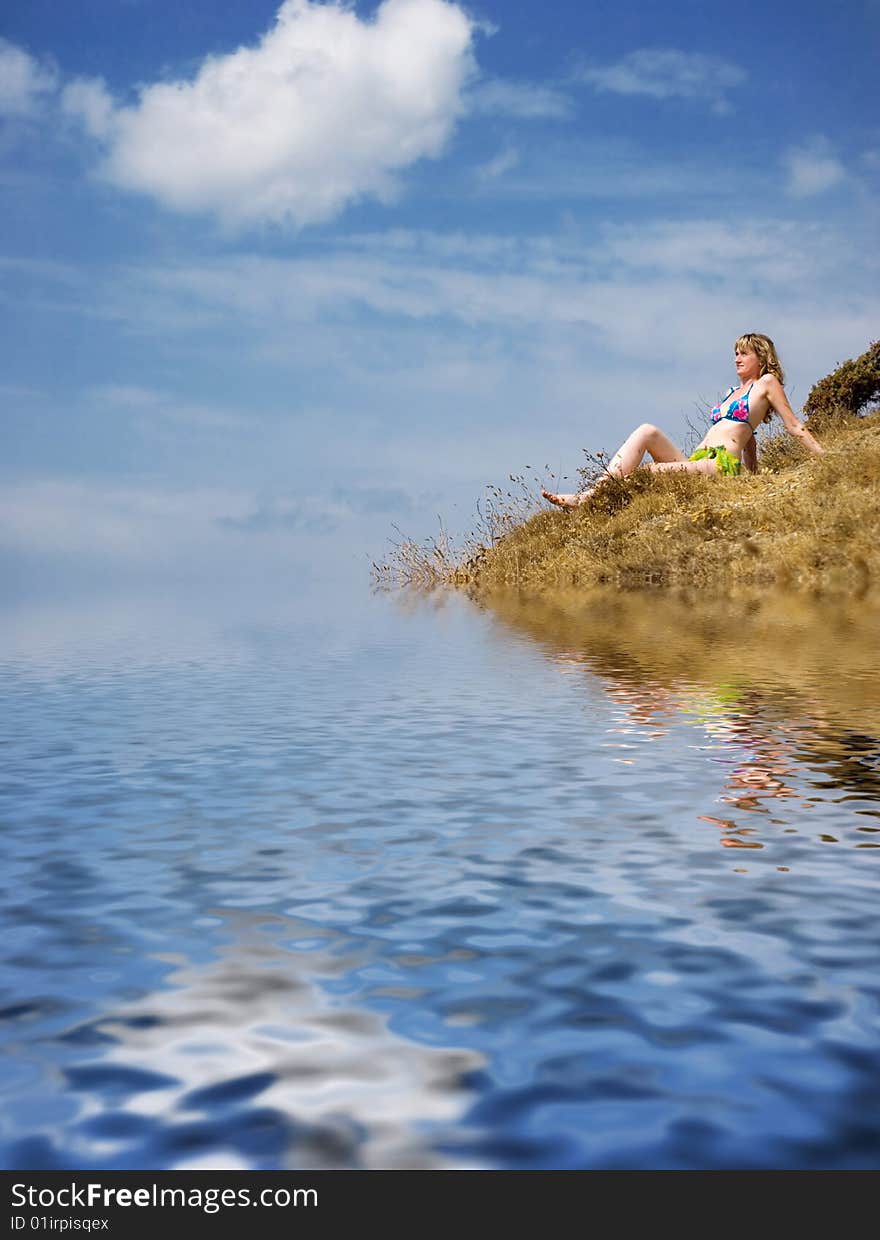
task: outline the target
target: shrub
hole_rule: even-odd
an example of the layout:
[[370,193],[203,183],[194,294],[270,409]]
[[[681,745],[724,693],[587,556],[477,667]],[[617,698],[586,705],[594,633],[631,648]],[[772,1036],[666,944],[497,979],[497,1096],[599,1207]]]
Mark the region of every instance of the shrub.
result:
[[831,420],[843,420],[848,416],[858,416],[871,404],[880,398],[880,341],[876,341],[857,359],[849,359],[828,375],[817,382],[810,391],[803,407],[804,414],[811,419],[816,419],[820,425]]

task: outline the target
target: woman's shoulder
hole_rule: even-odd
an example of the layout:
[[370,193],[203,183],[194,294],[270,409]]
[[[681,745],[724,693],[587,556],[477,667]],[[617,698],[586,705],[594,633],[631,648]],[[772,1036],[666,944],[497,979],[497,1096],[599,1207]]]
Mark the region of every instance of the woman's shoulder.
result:
[[768,373],[756,379],[750,390],[752,399],[765,398],[771,406],[778,397],[781,387],[778,378]]
[[774,375],[770,373],[766,373],[755,381],[754,388],[756,391],[765,393],[778,390],[781,386],[779,379]]

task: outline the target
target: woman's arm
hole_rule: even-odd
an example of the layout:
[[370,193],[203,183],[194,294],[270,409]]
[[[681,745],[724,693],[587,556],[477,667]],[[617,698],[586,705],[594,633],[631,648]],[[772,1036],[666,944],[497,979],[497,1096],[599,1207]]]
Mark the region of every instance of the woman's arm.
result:
[[776,377],[768,374],[764,377],[765,393],[771,406],[780,416],[786,429],[791,436],[799,441],[811,452],[817,455],[821,455],[825,453],[822,447],[793,412],[782,385]]

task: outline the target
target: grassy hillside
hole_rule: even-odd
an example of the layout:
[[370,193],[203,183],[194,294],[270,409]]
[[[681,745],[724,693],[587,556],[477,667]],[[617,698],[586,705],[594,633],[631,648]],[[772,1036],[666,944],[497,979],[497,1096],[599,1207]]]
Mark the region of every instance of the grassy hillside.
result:
[[824,457],[809,456],[782,432],[761,447],[759,474],[734,478],[679,474],[655,475],[641,469],[626,480],[609,479],[590,500],[574,510],[548,509],[524,516],[521,503],[505,509],[500,490],[484,515],[483,527],[459,553],[441,539],[427,545],[403,541],[387,564],[375,566],[377,578],[386,584],[450,584],[489,589],[513,585],[529,589],[610,584],[632,587],[656,585],[721,587],[771,584],[858,590],[880,580],[880,413],[872,407],[880,395],[880,341],[859,358],[847,362],[814,386],[805,403],[810,428],[826,449]]

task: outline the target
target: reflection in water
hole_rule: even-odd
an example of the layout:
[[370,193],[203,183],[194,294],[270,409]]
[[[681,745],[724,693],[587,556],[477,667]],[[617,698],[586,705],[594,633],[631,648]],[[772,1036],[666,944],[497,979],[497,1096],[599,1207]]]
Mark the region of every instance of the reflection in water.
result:
[[[685,718],[705,737],[704,751],[714,752],[720,783],[718,800],[729,812],[697,816],[721,829],[720,843],[729,848],[758,849],[772,826],[791,832],[811,829],[784,812],[782,803],[792,798],[800,814],[826,799],[817,793],[829,789],[864,819],[880,818],[880,667],[873,660],[880,634],[880,604],[875,600],[816,600],[792,595],[719,600],[674,596],[562,593],[548,599],[509,593],[492,596],[485,602],[492,614],[543,643],[562,670],[585,669],[619,708],[620,719],[608,733],[629,739],[605,744],[633,750],[635,740],[650,741],[664,737],[672,724]],[[880,826],[852,820],[855,847],[880,847],[867,836],[880,835]],[[816,776],[810,796],[797,792],[787,780],[795,768],[804,766]],[[637,759],[630,754],[615,760],[632,767]],[[839,842],[833,834],[822,833],[824,842]],[[740,815],[763,815],[767,821],[745,818]]]
[[0,895],[0,1034],[5,1064],[0,1103],[0,1158],[12,1167],[860,1167],[880,1164],[880,1008],[877,980],[878,709],[875,610],[765,601],[714,606],[615,595],[584,601],[500,599],[483,611],[458,598],[400,613],[385,599],[356,610],[311,600],[312,614],[156,616],[140,608],[34,625],[19,617],[0,668],[5,703],[0,782],[4,888]]
[[[238,912],[221,918],[225,943],[217,958],[204,964],[181,963],[166,976],[163,988],[143,1000],[116,1008],[65,1033],[65,1042],[102,1048],[100,1062],[66,1068],[68,1088],[82,1103],[63,1155],[80,1166],[113,1165],[119,1157],[128,1166],[245,1168],[249,1166],[439,1168],[446,1162],[430,1145],[440,1131],[450,1135],[468,1097],[462,1078],[483,1064],[475,1052],[422,1046],[392,1035],[384,1018],[361,1008],[331,1003],[314,980],[326,983],[365,963],[340,937],[283,919]],[[309,945],[299,962],[278,936]]]

